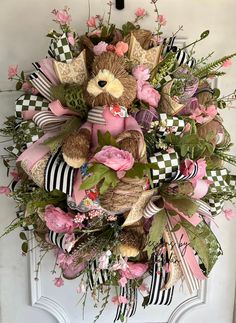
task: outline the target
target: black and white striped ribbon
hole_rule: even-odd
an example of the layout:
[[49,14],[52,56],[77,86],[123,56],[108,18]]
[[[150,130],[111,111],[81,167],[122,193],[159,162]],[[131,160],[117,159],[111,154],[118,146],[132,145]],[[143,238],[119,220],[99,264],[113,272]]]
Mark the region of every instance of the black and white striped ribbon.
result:
[[53,99],[51,95],[51,88],[52,84],[46,76],[41,70],[37,70],[29,76],[31,82],[34,87],[38,90],[40,94],[44,97],[45,97],[50,103]]
[[21,226],[24,230],[25,231],[32,231],[34,229],[34,225],[32,224],[27,224],[27,221],[25,221],[25,211],[21,210],[18,210],[16,213],[17,218],[19,218],[19,219],[24,221],[22,222]]
[[176,38],[177,37],[171,37],[169,38],[164,40],[165,47],[164,48],[163,55],[165,55],[169,52],[171,51],[176,53],[176,57],[177,63],[179,66],[182,65],[186,65],[192,68],[196,65],[196,59],[194,58],[190,58],[190,57],[186,50],[179,48],[178,47],[174,45]]
[[161,211],[161,207],[160,209],[154,202],[156,201],[150,200],[145,207],[144,210],[143,214],[144,218],[150,218],[156,214],[160,211]]
[[106,122],[103,116],[104,107],[102,106],[99,106],[95,107],[88,112],[88,116],[87,121],[92,123],[105,125],[106,123]]
[[101,269],[98,267],[98,263],[97,259],[93,259],[95,260],[89,262],[88,267],[89,267],[88,276],[88,280],[91,291],[92,290],[96,287],[100,285],[104,285],[106,283],[110,276],[109,271],[106,269]]
[[71,167],[64,161],[60,150],[59,150],[49,158],[45,171],[45,190],[50,192],[54,190],[59,190],[66,194],[70,196],[72,196],[73,186],[73,182],[75,171],[75,169]]
[[153,265],[150,273],[151,273],[152,277],[150,290],[148,302],[148,305],[165,305],[167,306],[171,304],[173,298],[174,290],[174,286],[173,286],[168,289],[163,289],[168,280],[168,276],[169,274],[167,270],[165,270],[165,266],[168,265],[168,260],[169,262],[167,250],[165,255],[158,255],[156,252],[153,257]]
[[48,238],[50,242],[58,247],[64,251],[69,253],[73,247],[74,243],[70,242],[68,244],[67,235],[63,233],[57,233],[53,231],[49,231]]
[[118,305],[116,315],[114,321],[114,322],[119,321],[121,317],[124,319],[128,319],[126,318],[131,317],[135,314],[137,307],[137,288],[132,286],[132,282],[129,280],[126,285],[125,287],[120,287],[119,297],[120,296],[121,296],[125,297],[128,301],[128,303],[126,304],[122,303]]
[[194,168],[192,172],[187,176],[183,175],[180,170],[178,170],[176,175],[173,179],[172,181],[188,180],[193,178],[196,177],[199,168],[197,162],[194,162]]
[[71,119],[71,116],[67,116],[65,115],[61,116],[57,116],[55,115],[50,111],[41,111],[33,116],[33,120],[37,126],[43,130],[44,132],[48,132],[53,131],[60,130],[63,124],[70,119]]

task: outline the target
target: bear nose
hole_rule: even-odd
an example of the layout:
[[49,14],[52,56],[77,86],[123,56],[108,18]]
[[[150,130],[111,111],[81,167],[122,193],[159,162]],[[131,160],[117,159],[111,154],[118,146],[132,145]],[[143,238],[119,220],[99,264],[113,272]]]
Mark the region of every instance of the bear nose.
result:
[[107,83],[107,81],[101,80],[99,82],[98,80],[98,84],[102,89]]

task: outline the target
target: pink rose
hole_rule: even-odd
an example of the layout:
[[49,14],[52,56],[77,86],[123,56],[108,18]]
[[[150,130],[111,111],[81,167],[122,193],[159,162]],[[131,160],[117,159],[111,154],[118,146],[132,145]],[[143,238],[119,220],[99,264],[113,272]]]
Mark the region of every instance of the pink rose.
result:
[[226,67],[224,68],[230,67],[233,63],[231,59],[229,59],[225,61],[222,65],[222,67]]
[[128,279],[136,279],[142,277],[145,272],[147,271],[148,267],[148,265],[147,264],[137,263],[127,262],[128,265],[126,269],[121,271],[122,276],[126,277]]
[[138,17],[144,17],[146,14],[146,12],[144,8],[137,8],[135,12],[135,15]]
[[203,198],[208,192],[209,187],[213,182],[209,180],[198,179],[198,180],[194,182],[194,188],[193,195],[191,197],[198,200]]
[[114,296],[112,299],[113,304],[117,305],[122,304],[126,304],[128,303],[128,299],[126,297],[122,296]]
[[68,33],[67,36],[68,41],[73,47],[75,44],[75,39],[73,33]]
[[115,52],[118,56],[122,57],[120,56],[124,56],[124,55],[128,50],[128,44],[124,42],[120,41],[116,44],[115,48]]
[[73,231],[76,226],[76,225],[73,220],[72,216],[69,215],[59,208],[52,205],[48,205],[45,209],[45,218],[46,224],[49,229],[58,233],[69,233],[73,232]]
[[102,53],[107,51],[107,48],[108,44],[106,42],[102,41],[100,42],[96,45],[93,47],[93,51],[96,56],[97,54],[97,56],[102,54]]
[[233,219],[235,216],[235,214],[232,209],[225,209],[223,210],[225,218],[229,221]]
[[88,22],[86,22],[88,27],[91,27],[96,28],[96,17],[94,16],[92,17],[91,17],[86,21]]
[[199,106],[199,108],[196,108],[193,113],[190,117],[192,119],[197,121],[195,122],[202,124],[210,121],[214,119],[214,118],[217,114],[217,109],[215,105],[211,105],[207,107],[203,106]]
[[157,23],[158,21],[159,25],[164,26],[166,25],[167,21],[165,16],[163,15],[158,15],[157,19]]
[[67,8],[60,10],[55,9],[51,12],[54,14],[56,19],[55,20],[62,25],[69,25],[72,19],[71,20],[71,16],[68,11],[68,8]]
[[132,72],[133,76],[137,79],[135,80],[146,81],[150,78],[150,72],[148,68],[144,65],[139,65],[137,66],[132,69]]
[[4,186],[0,186],[0,194],[6,195],[6,196],[10,194],[11,192],[12,191],[8,188],[10,187]]
[[185,176],[189,176],[194,170],[194,161],[193,161],[189,159],[185,159],[185,160],[181,162],[180,169],[181,174],[183,174]]
[[137,83],[137,97],[138,99],[148,103],[151,106],[155,108],[156,107],[157,107],[160,100],[160,96],[159,92],[152,87],[148,82],[138,80]]
[[13,77],[17,75],[18,65],[16,66],[12,66],[12,65],[8,67],[8,79],[12,79]]
[[112,169],[116,171],[126,171],[132,168],[134,164],[134,159],[132,155],[132,154],[127,151],[122,150],[115,147],[109,146],[104,146],[100,152],[96,153],[93,159],[94,160],[99,163],[103,164]]
[[60,277],[54,279],[54,284],[56,287],[60,287],[64,285],[64,280]]

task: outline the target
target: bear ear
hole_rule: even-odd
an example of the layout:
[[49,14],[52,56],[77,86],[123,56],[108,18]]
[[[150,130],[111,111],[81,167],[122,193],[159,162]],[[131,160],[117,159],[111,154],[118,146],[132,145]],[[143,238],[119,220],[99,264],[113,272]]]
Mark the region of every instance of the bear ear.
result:
[[64,84],[66,83],[69,84],[73,84],[75,83],[80,85],[84,83],[87,79],[88,78],[88,74],[86,64],[86,55],[85,48],[79,55],[79,56],[74,59],[69,63],[65,63],[59,62],[55,60],[53,62],[54,69],[58,78],[59,78],[60,82]]
[[162,49],[162,46],[159,46],[148,49],[147,50],[143,49],[139,42],[137,40],[133,33],[131,33],[130,43],[129,48],[128,56],[131,61],[133,66],[140,65],[138,64],[143,64],[147,66],[150,70],[150,71],[154,69],[155,67],[159,62]]

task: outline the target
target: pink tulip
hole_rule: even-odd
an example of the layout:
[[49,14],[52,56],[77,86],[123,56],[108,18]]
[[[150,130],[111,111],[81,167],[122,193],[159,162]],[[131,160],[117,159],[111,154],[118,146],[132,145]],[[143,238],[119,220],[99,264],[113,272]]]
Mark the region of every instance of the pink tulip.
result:
[[208,180],[198,179],[194,184],[194,188],[193,195],[191,197],[198,200],[201,199],[208,193],[209,185],[210,185],[214,182]]
[[68,41],[73,47],[75,44],[75,39],[73,33],[68,33],[67,36]]
[[61,10],[54,9],[52,12],[53,13],[55,17],[55,21],[61,24],[62,25],[69,25],[72,19],[71,20],[71,15],[69,13],[69,9],[67,8],[65,8]]
[[146,12],[144,8],[137,8],[135,12],[135,15],[138,17],[144,17],[146,14]]
[[166,25],[167,21],[165,16],[163,15],[158,15],[157,19],[157,23],[158,21],[159,25],[164,26]]
[[13,77],[17,75],[18,65],[16,66],[12,66],[12,65],[8,67],[8,79],[12,79]]
[[96,17],[94,16],[92,17],[91,17],[86,21],[88,22],[86,22],[88,27],[91,27],[96,28]]

